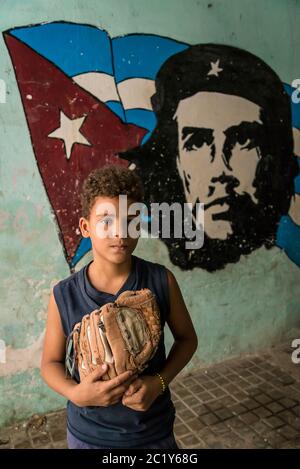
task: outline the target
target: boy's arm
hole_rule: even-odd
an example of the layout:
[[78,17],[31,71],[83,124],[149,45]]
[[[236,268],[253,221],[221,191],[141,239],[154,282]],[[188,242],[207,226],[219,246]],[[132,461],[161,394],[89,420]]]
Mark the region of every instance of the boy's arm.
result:
[[72,391],[77,384],[73,379],[66,379],[64,366],[66,339],[63,330],[58,310],[56,304],[54,296],[52,291],[49,301],[47,316],[46,330],[45,335],[41,363],[41,375],[45,382],[54,390],[68,399],[71,399]]
[[46,329],[41,364],[41,375],[45,382],[54,390],[79,406],[107,406],[118,402],[128,387],[132,379],[131,372],[125,372],[108,382],[104,381],[100,381],[102,375],[106,372],[106,368],[98,368],[78,384],[75,380],[66,378],[64,365],[66,340],[64,334],[58,309],[52,292],[49,302],[48,309]]
[[[168,356],[165,364],[159,372],[162,376],[167,386],[190,360],[197,349],[198,343],[197,336],[179,286],[175,277],[171,271],[167,269],[170,301],[170,311],[167,322],[174,338],[174,342]],[[123,404],[136,410],[147,410],[153,401],[161,393],[161,384],[158,376],[144,376],[137,379],[129,388],[122,400]]]
[[172,272],[167,268],[170,302],[170,313],[167,320],[167,323],[171,331],[174,338],[174,342],[167,358],[165,365],[160,371],[160,373],[168,385],[191,359],[198,347],[198,342],[197,335],[192,322],[191,318],[184,301],[180,288],[176,279]]

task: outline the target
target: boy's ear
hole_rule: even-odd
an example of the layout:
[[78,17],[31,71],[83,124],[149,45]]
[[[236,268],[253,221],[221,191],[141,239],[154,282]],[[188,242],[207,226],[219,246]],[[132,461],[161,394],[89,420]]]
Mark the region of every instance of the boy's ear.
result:
[[81,217],[79,221],[79,226],[81,233],[84,238],[86,238],[90,237],[89,228],[89,222],[86,218],[82,217]]

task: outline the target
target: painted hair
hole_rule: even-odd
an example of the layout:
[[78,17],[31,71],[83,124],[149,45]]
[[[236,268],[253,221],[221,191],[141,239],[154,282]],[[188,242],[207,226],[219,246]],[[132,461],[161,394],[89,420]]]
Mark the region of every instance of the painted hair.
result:
[[[157,120],[157,125],[150,138],[142,147],[120,154],[120,157],[135,163],[144,183],[148,188],[148,200],[163,200],[184,201],[178,191],[183,191],[183,186],[176,169],[176,158],[178,154],[178,135],[177,123],[174,116],[180,101],[201,91],[208,91],[240,96],[257,104],[261,109],[260,117],[263,123],[263,134],[261,138],[261,149],[262,157],[257,166],[254,184],[258,200],[266,206],[273,206],[274,215],[279,216],[288,212],[291,198],[294,192],[294,179],[299,171],[296,157],[293,152],[293,138],[291,120],[291,108],[290,99],[278,75],[262,60],[248,51],[231,46],[215,44],[201,44],[192,46],[172,56],[163,64],[157,75],[155,82],[156,91],[151,100]],[[172,199],[175,186],[178,192]],[[161,183],[159,188],[156,181],[160,179]]]

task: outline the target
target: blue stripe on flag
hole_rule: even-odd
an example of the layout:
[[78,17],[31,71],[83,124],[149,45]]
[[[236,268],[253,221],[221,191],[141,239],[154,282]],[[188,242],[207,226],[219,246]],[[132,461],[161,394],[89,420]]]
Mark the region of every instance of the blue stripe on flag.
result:
[[113,75],[111,41],[107,33],[93,26],[60,22],[53,22],[39,25],[13,29],[8,32],[22,41],[44,57],[52,62],[56,65],[65,73],[69,76],[74,76],[81,73],[97,71]]
[[[292,123],[292,126],[297,128],[300,129],[300,102],[298,103],[294,103],[291,98]],[[284,83],[284,87],[289,96],[292,97],[292,95],[295,90],[296,89],[289,85]],[[300,93],[297,94],[300,96]],[[300,156],[300,155],[296,155],[299,156]]]
[[70,264],[70,267],[74,267],[80,260],[84,255],[92,249],[92,246],[90,238],[82,238],[74,256]]
[[105,104],[107,107],[117,115],[118,115],[123,122],[126,122],[125,115],[123,107],[121,103],[117,101],[106,101]]
[[122,37],[112,38],[113,59],[115,67],[115,72],[116,84],[131,77],[142,78],[155,79],[157,73],[163,63],[171,56],[189,47],[187,44],[181,43],[174,40],[153,35],[137,34],[133,34]]
[[150,136],[156,125],[157,121],[156,122],[156,117],[153,111],[142,109],[132,109],[128,110],[125,110],[126,120],[127,123],[131,123],[137,125],[146,129],[149,131],[144,137],[142,143],[143,144]]
[[292,219],[287,215],[281,218],[277,233],[276,244],[285,251],[288,256],[294,263],[300,267],[300,226],[294,223]]

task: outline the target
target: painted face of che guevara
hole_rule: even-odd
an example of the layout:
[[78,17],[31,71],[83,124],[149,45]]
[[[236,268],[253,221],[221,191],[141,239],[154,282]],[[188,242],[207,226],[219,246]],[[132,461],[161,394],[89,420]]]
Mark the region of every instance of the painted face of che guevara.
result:
[[178,125],[178,156],[176,162],[178,171],[183,183],[186,201],[191,203],[194,208],[196,202],[204,203],[204,229],[209,238],[226,240],[232,233],[232,223],[238,215],[231,207],[232,201],[237,198],[241,200],[246,195],[255,206],[258,202],[255,196],[254,182],[257,165],[261,157],[260,143],[263,133],[263,123],[260,118],[261,108],[254,103],[242,97],[215,92],[199,92],[194,95],[180,101],[174,116]]

